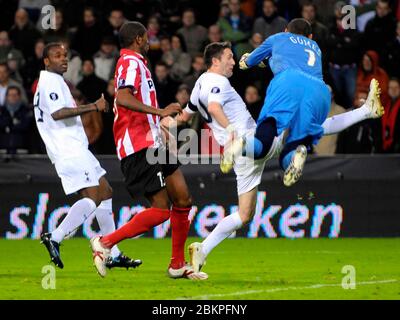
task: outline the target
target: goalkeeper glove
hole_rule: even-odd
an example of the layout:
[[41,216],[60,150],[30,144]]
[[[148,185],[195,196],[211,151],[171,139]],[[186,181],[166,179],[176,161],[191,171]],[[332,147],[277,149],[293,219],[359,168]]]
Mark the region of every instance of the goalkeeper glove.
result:
[[247,64],[246,65],[246,61],[247,57],[251,54],[250,53],[246,53],[244,54],[243,54],[239,62],[239,67],[241,70],[245,70],[249,68]]

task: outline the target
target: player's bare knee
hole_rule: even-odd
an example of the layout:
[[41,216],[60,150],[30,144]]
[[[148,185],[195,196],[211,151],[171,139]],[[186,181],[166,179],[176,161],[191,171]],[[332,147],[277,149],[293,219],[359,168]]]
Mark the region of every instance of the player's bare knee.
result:
[[190,195],[183,197],[178,198],[173,201],[174,206],[181,208],[188,208],[192,206],[192,199]]
[[239,215],[242,221],[243,226],[244,225],[247,225],[252,219],[253,215],[251,213],[243,212],[239,212]]

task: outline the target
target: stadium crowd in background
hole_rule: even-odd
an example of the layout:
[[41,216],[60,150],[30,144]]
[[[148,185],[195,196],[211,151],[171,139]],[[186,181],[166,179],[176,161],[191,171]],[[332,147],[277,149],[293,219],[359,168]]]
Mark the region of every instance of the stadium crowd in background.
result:
[[[3,15],[0,24],[0,151],[10,153],[46,153],[34,123],[32,101],[40,72],[43,68],[42,55],[45,44],[56,41],[62,42],[69,50],[69,67],[65,77],[71,89],[80,100],[92,102],[104,92],[106,100],[113,104],[113,80],[114,70],[119,53],[118,31],[126,20],[140,21],[147,27],[150,47],[148,58],[158,95],[160,108],[174,101],[185,103],[194,84],[205,68],[202,52],[207,44],[217,41],[231,41],[237,62],[243,53],[253,51],[268,37],[284,30],[289,20],[301,16],[311,22],[314,38],[323,52],[324,78],[332,89],[333,96],[330,116],[360,105],[360,99],[367,97],[369,81],[373,78],[379,79],[382,90],[382,99],[386,112],[382,119],[364,121],[335,137],[324,137],[315,150],[316,154],[327,155],[337,153],[392,153],[400,151],[400,0],[355,0],[345,1],[323,0],[205,0],[201,1],[135,0],[92,1],[30,0],[10,1],[0,0]],[[236,64],[231,83],[246,102],[250,113],[256,119],[261,108],[267,86],[272,77],[270,68],[241,71]],[[104,114],[95,119],[102,131],[91,145],[92,151],[98,154],[116,154],[112,134],[113,114]],[[355,7],[357,15],[356,29],[344,29],[342,7],[348,4]],[[43,29],[41,8],[49,4],[55,6],[55,29]],[[208,127],[199,118],[190,126],[197,130]]]

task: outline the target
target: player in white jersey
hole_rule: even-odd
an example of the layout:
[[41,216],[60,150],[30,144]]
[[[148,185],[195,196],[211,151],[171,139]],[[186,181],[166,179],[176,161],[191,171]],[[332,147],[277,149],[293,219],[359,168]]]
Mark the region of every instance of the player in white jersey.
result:
[[[210,127],[218,143],[226,148],[235,144],[237,138],[247,137],[253,135],[256,129],[256,123],[249,113],[243,100],[231,85],[228,79],[232,74],[235,63],[229,43],[212,43],[206,47],[204,57],[208,70],[197,81],[193,90],[187,107],[173,119],[169,117],[162,120],[161,125],[167,128],[189,121],[195,112],[199,112]],[[276,137],[268,153],[263,159],[255,160],[249,157],[240,155],[236,158],[233,166],[236,176],[239,201],[238,211],[222,219],[202,243],[194,242],[189,247],[189,252],[194,271],[199,272],[208,254],[222,241],[232,233],[251,221],[255,211],[257,190],[261,180],[263,170],[267,161],[280,153],[283,143],[283,135]],[[366,103],[366,107],[361,111],[350,111],[338,117],[327,118],[323,126],[325,135],[336,133],[345,129],[355,123],[366,119],[376,117],[380,103],[376,103],[377,92],[375,86],[371,86],[371,90]]]
[[[95,111],[106,112],[110,109],[103,96],[95,102],[87,105],[77,106],[62,75],[66,72],[68,67],[67,52],[63,45],[59,43],[49,43],[44,50],[43,57],[46,70],[41,71],[37,88],[34,98],[34,109],[37,127],[46,147],[47,153],[61,180],[64,191],[68,195],[76,192],[80,195],[81,199],[74,203],[60,225],[51,233],[45,233],[41,235],[42,243],[46,246],[52,261],[60,268],[64,268],[60,257],[59,244],[66,237],[74,232],[86,219],[90,215],[94,212],[100,227],[100,232],[105,235],[115,231],[115,225],[112,213],[112,189],[104,176],[106,172],[100,165],[98,161],[88,149],[88,140],[83,127],[80,115]],[[123,255],[115,245],[112,251],[112,256],[108,263],[108,267],[135,267],[141,264],[141,260],[133,260]]]

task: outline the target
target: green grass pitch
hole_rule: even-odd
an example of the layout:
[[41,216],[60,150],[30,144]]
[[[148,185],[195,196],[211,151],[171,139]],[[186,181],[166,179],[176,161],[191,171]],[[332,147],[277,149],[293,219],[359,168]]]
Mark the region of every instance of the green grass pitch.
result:
[[[146,238],[125,241],[120,244],[120,248],[131,257],[143,259],[143,264],[135,270],[111,270],[104,280],[98,276],[92,264],[88,239],[78,239],[64,240],[61,253],[65,268],[56,270],[56,289],[42,289],[43,266],[50,264],[48,254],[43,245],[34,240],[0,240],[0,299],[251,299],[400,299],[400,238],[380,239],[303,239],[299,240],[279,239],[229,239],[225,241],[211,253],[203,270],[209,274],[209,279],[205,281],[192,281],[184,279],[173,280],[166,277],[166,269],[169,262],[171,239],[158,240]],[[342,279],[347,275],[342,273],[342,268],[348,264],[355,268],[356,289],[342,289]],[[193,241],[199,239],[188,239],[187,244]]]

